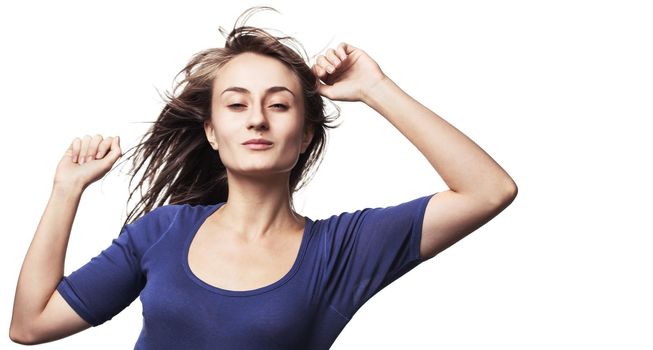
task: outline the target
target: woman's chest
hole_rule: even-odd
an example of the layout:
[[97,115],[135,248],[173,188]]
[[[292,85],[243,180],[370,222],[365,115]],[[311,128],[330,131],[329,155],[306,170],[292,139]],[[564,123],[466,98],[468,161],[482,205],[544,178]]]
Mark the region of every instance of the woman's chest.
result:
[[143,307],[144,327],[145,333],[153,337],[165,337],[178,332],[199,337],[208,337],[217,341],[226,339],[246,341],[254,335],[261,339],[299,339],[310,330],[319,308],[319,290],[317,283],[319,276],[306,260],[295,242],[294,252],[291,243],[276,256],[263,254],[259,251],[237,249],[232,246],[217,246],[202,240],[193,241],[185,234],[172,232],[148,253],[144,264],[147,280],[140,297]]
[[227,341],[242,344],[255,339],[269,340],[292,339],[299,339],[310,331],[320,307],[298,289],[291,291],[284,287],[258,294],[238,296],[221,294],[204,289],[199,286],[185,283],[170,283],[170,278],[157,278],[149,281],[141,293],[140,299],[142,303],[143,325],[145,332],[157,339],[163,339],[175,334],[182,334],[186,338],[212,339],[213,344],[226,344]]
[[302,236],[300,231],[288,234],[283,238],[278,238],[266,244],[245,244],[224,234],[217,234],[209,230],[210,226],[206,226],[199,230],[189,244],[187,252],[187,262],[189,270],[195,277],[218,289],[233,291],[247,291],[259,289],[273,284],[288,275],[297,261],[300,251]]

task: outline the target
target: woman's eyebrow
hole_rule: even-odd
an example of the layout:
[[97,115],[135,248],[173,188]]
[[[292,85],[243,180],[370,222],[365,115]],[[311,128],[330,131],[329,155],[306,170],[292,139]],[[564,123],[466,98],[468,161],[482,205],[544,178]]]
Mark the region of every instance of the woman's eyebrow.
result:
[[[264,95],[281,91],[286,91],[290,93],[295,97],[295,95],[291,90],[286,87],[282,86],[274,86],[267,89]],[[250,94],[250,91],[242,87],[233,86],[225,89],[220,95],[221,95],[228,91],[232,91],[239,92],[247,94]]]

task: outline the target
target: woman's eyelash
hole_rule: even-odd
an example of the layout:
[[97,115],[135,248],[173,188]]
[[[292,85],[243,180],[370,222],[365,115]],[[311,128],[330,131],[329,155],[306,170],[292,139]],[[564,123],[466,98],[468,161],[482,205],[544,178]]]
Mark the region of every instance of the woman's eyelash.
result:
[[[281,109],[287,109],[287,106],[283,104],[274,104],[271,106],[280,106]],[[246,105],[240,104],[232,104],[227,107],[229,107],[240,106],[238,107],[243,107]]]

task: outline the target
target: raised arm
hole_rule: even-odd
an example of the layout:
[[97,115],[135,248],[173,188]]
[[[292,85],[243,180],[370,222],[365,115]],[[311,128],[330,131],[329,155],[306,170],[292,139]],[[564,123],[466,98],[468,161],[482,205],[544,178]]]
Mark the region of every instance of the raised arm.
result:
[[103,176],[121,155],[118,139],[108,138],[103,141],[101,136],[97,135],[93,138],[87,136],[82,140],[76,138],[58,165],[51,195],[23,262],[17,284],[9,335],[12,341],[22,344],[37,344],[62,338],[89,328],[90,324],[82,319],[65,301],[55,289],[63,277],[65,257],[71,229],[83,191],[91,183]]
[[481,147],[452,125],[407,94],[388,77],[385,77],[364,94],[363,101],[382,115],[416,146],[446,183],[450,189],[445,191],[440,191],[430,199],[425,212],[423,225],[420,253],[423,260],[431,258],[457,242],[489,221],[509,205],[517,195],[517,186],[510,176]]
[[10,338],[15,342],[23,344],[35,344],[43,342],[45,336],[51,340],[58,339],[85,329],[91,326],[78,316],[62,298],[56,290],[57,285],[63,276],[65,256],[72,226],[82,193],[81,188],[59,186],[55,185],[24,260],[18,280],[14,302],[13,312],[10,329]]
[[366,52],[347,43],[340,43],[336,49],[328,49],[325,55],[320,55],[312,69],[314,73],[324,84],[318,82],[318,91],[323,95],[334,100],[353,101],[362,101],[378,112],[402,133],[423,154],[451,190],[440,191],[429,200],[424,217],[421,240],[420,257],[425,260],[434,256],[486,223],[508,206],[517,195],[517,186],[510,176],[481,148],[459,130],[410,96],[385,75],[377,64]]

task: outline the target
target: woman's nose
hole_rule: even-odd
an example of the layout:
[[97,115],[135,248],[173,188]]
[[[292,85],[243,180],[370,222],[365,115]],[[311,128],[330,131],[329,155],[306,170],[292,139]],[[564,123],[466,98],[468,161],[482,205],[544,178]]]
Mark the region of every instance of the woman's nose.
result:
[[254,127],[254,128],[258,129],[263,128],[267,128],[267,119],[263,111],[262,107],[254,107],[249,115],[248,120],[248,128]]

